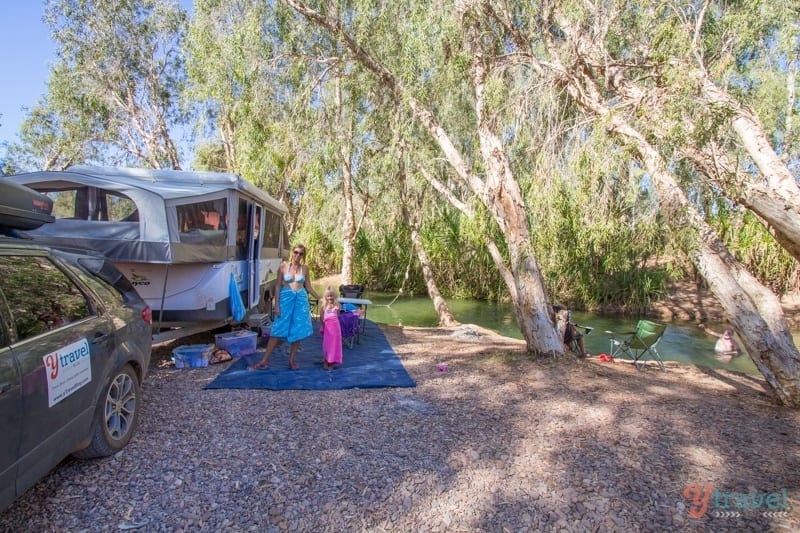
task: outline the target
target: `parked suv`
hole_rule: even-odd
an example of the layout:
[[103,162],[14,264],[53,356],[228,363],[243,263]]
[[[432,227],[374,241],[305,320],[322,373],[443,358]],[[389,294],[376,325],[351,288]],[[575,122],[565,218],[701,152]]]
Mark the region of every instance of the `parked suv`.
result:
[[0,349],[0,510],[4,508],[69,455],[86,458],[110,455],[122,449],[130,441],[137,424],[141,399],[140,386],[147,373],[151,355],[151,311],[125,277],[104,257],[76,250],[62,250],[25,238],[14,226],[29,229],[47,218],[41,211],[53,207],[48,197],[0,179]]

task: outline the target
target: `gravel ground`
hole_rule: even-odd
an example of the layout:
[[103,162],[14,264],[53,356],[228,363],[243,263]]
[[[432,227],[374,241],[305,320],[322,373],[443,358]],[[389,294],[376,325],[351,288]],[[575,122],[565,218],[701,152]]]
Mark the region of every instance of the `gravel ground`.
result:
[[[669,363],[666,375],[652,368],[639,373],[628,364],[566,360],[532,361],[523,355],[521,343],[477,329],[382,328],[418,386],[411,389],[378,389],[329,392],[202,390],[226,365],[179,371],[162,360],[169,347],[159,350],[145,384],[139,430],[128,447],[113,457],[91,461],[67,460],[0,515],[0,530],[11,531],[482,531],[798,531],[800,527],[800,412],[776,406],[759,378]],[[710,495],[702,518],[691,518],[703,508],[685,497],[687,486],[696,485],[700,495]],[[764,510],[767,501],[782,505],[784,497],[789,509]],[[764,493],[777,493],[778,500],[764,500]]]

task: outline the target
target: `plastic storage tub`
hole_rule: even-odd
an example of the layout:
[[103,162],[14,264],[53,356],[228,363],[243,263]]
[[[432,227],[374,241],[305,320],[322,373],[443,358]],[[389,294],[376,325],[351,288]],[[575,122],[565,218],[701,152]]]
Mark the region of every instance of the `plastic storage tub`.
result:
[[177,347],[172,351],[172,358],[175,364],[176,368],[194,368],[207,367],[209,364],[209,360],[212,353],[214,345],[210,344],[199,344],[195,345],[185,345]]
[[258,335],[256,331],[242,330],[214,335],[217,348],[227,350],[233,357],[237,357],[250,354],[255,352],[257,348],[257,343]]

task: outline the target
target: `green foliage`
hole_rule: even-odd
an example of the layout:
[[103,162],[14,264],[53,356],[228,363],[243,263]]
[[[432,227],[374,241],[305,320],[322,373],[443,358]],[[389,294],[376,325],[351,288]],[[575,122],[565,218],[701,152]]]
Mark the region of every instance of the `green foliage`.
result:
[[415,259],[412,254],[413,249],[407,227],[400,225],[394,225],[382,231],[370,232],[359,232],[356,241],[357,259],[354,265],[354,278],[371,289],[381,291],[393,291],[403,287],[407,294],[424,293],[424,283],[418,270],[411,271],[411,275],[407,280],[406,275],[410,263],[414,263]]
[[486,230],[495,225],[484,212],[470,218],[451,208],[441,208],[427,219],[422,232],[424,245],[440,290],[444,296],[452,298],[498,300],[506,299],[508,292],[502,281],[496,266],[486,246],[485,236],[493,232]]
[[335,237],[334,233],[321,231],[317,226],[305,225],[291,237],[292,247],[301,244],[305,245],[307,250],[306,261],[315,279],[336,272],[341,262],[341,247],[340,242],[331,239]]
[[778,294],[783,294],[794,289],[794,284],[798,271],[797,261],[780,247],[775,245],[774,239],[765,226],[749,211],[720,208],[710,217],[710,222],[718,231],[725,244],[744,266],[751,273],[762,283]]
[[632,314],[642,313],[652,300],[663,294],[668,276],[662,261],[668,243],[647,176],[634,164],[617,154],[613,142],[600,130],[584,130],[561,147],[566,164],[557,164],[553,157],[540,163],[548,173],[548,180],[531,182],[526,196],[529,206],[535,253],[550,293],[551,300],[576,309],[588,309],[609,307],[623,309]]
[[[30,117],[28,123],[31,153],[39,158],[46,145],[59,145],[58,156],[72,163],[95,155],[109,162],[157,168],[176,168],[179,164],[178,150],[168,131],[184,122],[186,116],[178,103],[183,81],[182,55],[178,53],[180,40],[185,27],[185,13],[174,4],[158,0],[144,0],[133,3],[121,0],[92,1],[54,0],[46,5],[45,17],[57,46],[58,62],[51,73],[46,101],[40,106],[41,112]],[[54,166],[49,158],[42,167]],[[60,140],[61,144],[49,142],[51,138]]]

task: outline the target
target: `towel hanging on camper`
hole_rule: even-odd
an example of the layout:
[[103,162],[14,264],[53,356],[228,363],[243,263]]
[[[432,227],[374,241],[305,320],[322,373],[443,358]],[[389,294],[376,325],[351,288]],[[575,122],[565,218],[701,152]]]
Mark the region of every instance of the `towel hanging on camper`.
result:
[[231,271],[229,285],[229,297],[232,317],[237,323],[244,319],[246,312],[245,306],[242,298],[237,286],[235,276]]

